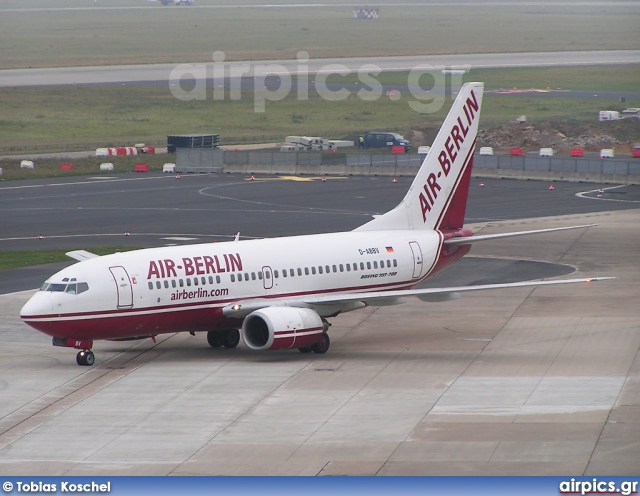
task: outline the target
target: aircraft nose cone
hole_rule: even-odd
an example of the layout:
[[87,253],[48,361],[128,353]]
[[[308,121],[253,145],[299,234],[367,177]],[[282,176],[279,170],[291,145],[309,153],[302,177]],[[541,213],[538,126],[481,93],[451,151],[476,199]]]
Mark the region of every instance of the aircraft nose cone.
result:
[[49,315],[53,313],[53,305],[49,294],[40,290],[30,298],[20,311],[20,316],[24,319],[26,318],[44,315]]

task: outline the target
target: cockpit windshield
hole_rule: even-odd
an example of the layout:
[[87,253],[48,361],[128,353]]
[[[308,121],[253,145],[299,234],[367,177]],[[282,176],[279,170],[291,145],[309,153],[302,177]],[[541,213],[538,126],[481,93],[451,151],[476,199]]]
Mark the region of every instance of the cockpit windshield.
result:
[[76,278],[64,278],[61,283],[52,283],[48,281],[45,282],[40,289],[40,291],[59,292],[64,292],[68,294],[80,294],[86,291],[88,291],[89,287],[87,283],[81,282],[77,282]]

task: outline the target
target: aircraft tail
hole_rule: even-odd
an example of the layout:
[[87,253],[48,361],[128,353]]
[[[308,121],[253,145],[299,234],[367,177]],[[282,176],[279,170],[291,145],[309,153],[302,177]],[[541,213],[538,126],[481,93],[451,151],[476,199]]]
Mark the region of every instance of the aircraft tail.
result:
[[406,195],[400,204],[392,210],[359,227],[355,230],[390,230],[423,229],[447,231],[463,228],[464,220],[483,93],[483,83],[474,82],[464,84],[452,106],[431,148]]

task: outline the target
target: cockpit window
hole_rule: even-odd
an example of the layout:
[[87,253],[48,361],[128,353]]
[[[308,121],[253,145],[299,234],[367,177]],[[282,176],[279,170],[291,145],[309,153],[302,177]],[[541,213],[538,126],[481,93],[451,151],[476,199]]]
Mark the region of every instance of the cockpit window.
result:
[[79,294],[88,291],[89,287],[87,283],[75,283],[76,279],[72,278],[70,283],[66,283],[70,279],[66,278],[63,279],[64,283],[52,283],[46,282],[41,286],[40,291],[59,292],[64,292],[68,294]]

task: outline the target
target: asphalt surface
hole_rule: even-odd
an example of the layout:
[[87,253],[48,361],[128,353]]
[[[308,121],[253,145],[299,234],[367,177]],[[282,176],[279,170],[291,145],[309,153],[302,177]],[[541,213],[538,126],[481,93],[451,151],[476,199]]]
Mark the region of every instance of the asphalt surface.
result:
[[[337,58],[327,59],[310,59],[305,65],[296,60],[271,60],[232,62],[224,63],[230,74],[245,74],[252,77],[281,76],[298,76],[308,74],[332,74],[336,72],[335,63],[351,72],[356,72],[365,65],[375,64],[383,71],[407,71],[421,67],[430,67],[434,70],[464,68],[548,67],[557,66],[629,64],[640,63],[640,50],[617,50],[615,51],[570,51],[548,52],[434,55],[414,56]],[[176,64],[148,64],[123,66],[18,69],[4,70],[0,71],[0,87],[57,85],[130,83],[156,81],[178,81],[181,76],[187,72]],[[194,69],[198,70],[213,73],[213,62],[209,64],[195,64]],[[246,71],[246,65],[250,66],[250,72]]]
[[[412,177],[398,177],[396,184],[386,177],[329,177],[325,183],[318,178],[258,177],[253,182],[243,175],[184,175],[179,179],[167,174],[153,173],[4,182],[0,186],[0,208],[4,214],[0,226],[0,251],[22,251],[52,249],[90,249],[102,246],[133,246],[141,248],[229,240],[239,231],[242,238],[287,236],[351,230],[369,220],[371,216],[390,210],[401,200],[411,183]],[[640,186],[618,186],[576,183],[556,183],[552,192],[546,182],[499,179],[474,179],[471,184],[466,219],[468,225],[485,224],[499,221],[563,215],[568,216],[613,210],[637,208],[640,204]],[[74,261],[48,266],[0,271],[0,293],[36,288],[52,273]],[[492,273],[484,271],[473,280],[486,280]],[[504,265],[497,272],[512,270]],[[576,224],[571,219],[565,225]]]
[[[74,350],[52,347],[50,339],[21,323],[17,312],[34,291],[0,294],[0,471],[4,475],[539,475],[637,476],[640,435],[640,336],[638,247],[640,243],[638,187],[606,188],[599,199],[596,185],[556,183],[553,191],[542,181],[482,180],[472,180],[468,225],[481,234],[595,223],[598,227],[479,243],[466,258],[442,273],[443,285],[558,276],[576,271],[580,277],[614,276],[619,279],[589,284],[476,292],[451,302],[427,304],[413,298],[403,305],[367,308],[332,318],[331,349],[323,356],[292,351],[254,353],[243,344],[232,350],[210,348],[203,333],[161,335],[155,341],[95,342],[96,364],[90,368],[75,365]],[[135,241],[140,246],[206,241],[240,231],[248,236],[271,236],[352,228],[398,202],[410,179],[355,178],[308,182],[284,180],[250,182],[236,176],[130,177],[103,183],[89,178],[1,184],[0,250],[61,246],[76,248]],[[44,279],[54,267],[23,270],[24,279],[39,271]],[[165,239],[181,234],[194,240]],[[44,239],[34,239],[33,231],[43,231]],[[596,190],[576,197],[577,191]]]

